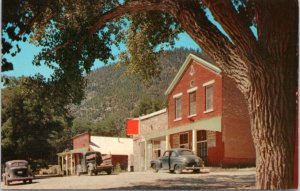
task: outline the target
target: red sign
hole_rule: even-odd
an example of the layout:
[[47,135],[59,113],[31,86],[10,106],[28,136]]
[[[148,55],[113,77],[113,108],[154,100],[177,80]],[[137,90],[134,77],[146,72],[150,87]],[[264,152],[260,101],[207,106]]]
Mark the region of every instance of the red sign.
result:
[[127,120],[127,135],[137,135],[138,133],[139,120]]

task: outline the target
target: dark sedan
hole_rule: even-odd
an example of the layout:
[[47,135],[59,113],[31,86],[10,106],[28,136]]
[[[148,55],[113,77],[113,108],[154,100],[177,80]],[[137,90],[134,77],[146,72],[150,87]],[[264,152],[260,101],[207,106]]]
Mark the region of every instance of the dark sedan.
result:
[[8,186],[10,182],[17,181],[23,181],[25,184],[27,180],[30,184],[31,183],[33,179],[33,175],[28,165],[28,162],[25,160],[14,160],[10,161],[7,161],[5,164],[5,171],[3,175],[4,184]]
[[191,150],[179,148],[177,149],[173,149],[165,151],[163,156],[159,158],[157,159],[159,160],[152,160],[151,163],[151,167],[153,168],[154,172],[158,172],[160,169],[165,170],[169,170],[170,172],[174,172],[175,170],[175,173],[179,174],[184,170],[192,170],[196,173],[200,172],[201,167],[204,167],[204,163],[202,159],[194,154]]

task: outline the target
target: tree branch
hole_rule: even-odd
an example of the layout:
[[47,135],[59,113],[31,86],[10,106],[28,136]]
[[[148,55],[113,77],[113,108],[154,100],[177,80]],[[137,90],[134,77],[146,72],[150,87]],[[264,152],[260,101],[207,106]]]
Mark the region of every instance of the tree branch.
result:
[[[260,49],[256,40],[248,25],[244,22],[242,20],[233,6],[232,2],[229,0],[202,0],[205,6],[209,8],[216,21],[218,21],[237,47],[239,52],[244,58],[244,59],[250,63],[257,65],[262,62],[262,58],[260,56]],[[255,57],[252,55],[257,55]]]
[[107,22],[125,15],[126,14],[142,12],[149,11],[155,11],[168,12],[168,8],[167,4],[168,0],[138,0],[136,1],[131,1],[115,8],[100,16],[98,20],[94,25],[90,27],[89,32],[93,34],[94,33],[98,30]]

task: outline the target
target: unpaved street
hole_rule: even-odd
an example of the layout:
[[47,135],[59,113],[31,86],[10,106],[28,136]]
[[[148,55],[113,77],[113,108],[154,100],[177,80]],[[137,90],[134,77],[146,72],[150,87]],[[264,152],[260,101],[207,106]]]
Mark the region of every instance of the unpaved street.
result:
[[182,174],[171,174],[166,171],[161,171],[157,173],[153,173],[152,171],[142,172],[126,172],[115,175],[109,175],[103,174],[90,177],[86,175],[79,176],[43,178],[35,179],[32,184],[24,184],[20,182],[11,183],[11,186],[4,186],[3,181],[1,184],[1,189],[88,189],[114,189],[119,190],[143,189],[141,190],[150,189],[208,189],[255,189],[255,168],[250,168],[248,169],[222,170],[223,169],[213,170],[209,173],[205,173],[195,174],[186,172]]

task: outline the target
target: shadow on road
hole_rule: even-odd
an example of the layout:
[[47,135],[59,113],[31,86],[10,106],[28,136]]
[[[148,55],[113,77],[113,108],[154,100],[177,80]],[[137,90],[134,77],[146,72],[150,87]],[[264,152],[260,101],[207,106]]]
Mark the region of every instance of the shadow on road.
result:
[[190,177],[186,178],[184,177],[168,179],[160,179],[154,183],[152,182],[147,182],[131,183],[131,186],[126,187],[122,187],[110,188],[110,190],[134,190],[132,189],[139,190],[182,190],[182,189],[187,190],[211,189],[251,189],[255,189],[255,175],[210,175],[212,176],[192,178]]

